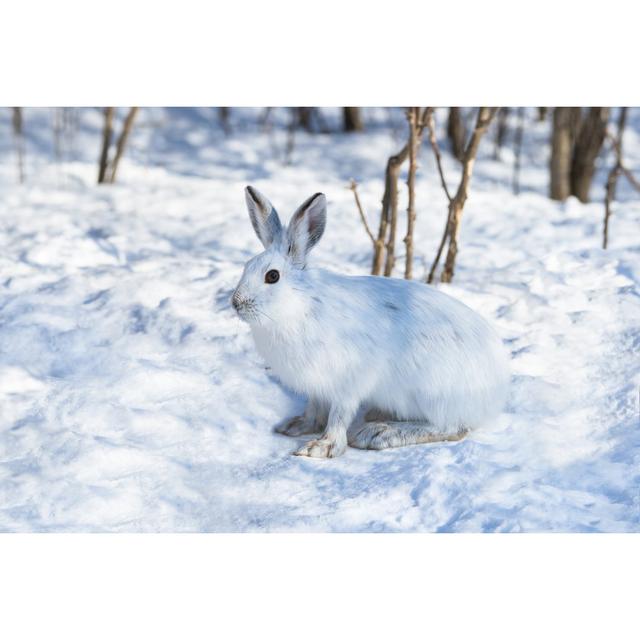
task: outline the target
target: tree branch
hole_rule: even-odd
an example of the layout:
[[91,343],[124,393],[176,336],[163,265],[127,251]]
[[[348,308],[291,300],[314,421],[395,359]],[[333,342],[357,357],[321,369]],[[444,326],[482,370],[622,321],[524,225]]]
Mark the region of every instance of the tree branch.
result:
[[409,139],[409,168],[407,181],[408,193],[407,222],[407,232],[404,239],[406,249],[405,262],[405,279],[411,279],[413,266],[413,235],[416,216],[415,205],[415,181],[417,169],[417,156],[419,147],[421,143],[422,132],[424,127],[420,121],[420,107],[410,107],[407,112],[410,130]]
[[449,192],[444,175],[442,166],[440,150],[437,141],[435,132],[434,109],[432,108],[428,108],[425,119],[429,134],[429,141],[435,156],[438,171],[443,189],[449,202],[451,202],[452,198]]
[[114,183],[116,176],[119,163],[124,152],[125,147],[133,126],[134,121],[138,111],[139,107],[131,107],[125,119],[122,131],[117,141],[115,156],[111,164],[111,170],[109,180],[110,183]]
[[468,187],[470,182],[477,153],[480,142],[495,114],[499,108],[480,107],[478,113],[475,126],[463,156],[463,171],[457,191],[450,205],[447,234],[449,243],[444,269],[441,278],[442,282],[451,282],[454,272],[457,253],[457,239],[464,206],[468,193]]
[[617,137],[613,138],[607,131],[607,137],[611,139],[615,157],[615,163],[608,175],[605,191],[604,206],[605,204],[605,215],[603,225],[603,241],[602,248],[606,249],[608,245],[608,237],[609,221],[612,213],[611,206],[612,201],[615,196],[617,181],[621,172],[622,156],[622,136],[626,121],[626,108],[622,107],[620,111],[617,126]]
[[357,185],[356,181],[352,179],[350,182],[349,189],[353,192],[357,208],[366,231],[366,232],[375,248],[377,242],[368,224],[357,190]]
[[633,175],[627,167],[621,164],[621,170],[632,186],[638,191],[640,191],[640,183],[637,178]]
[[104,121],[102,137],[102,145],[99,163],[99,168],[98,183],[104,183],[106,178],[106,174],[109,162],[109,152],[113,130],[113,120],[115,108],[113,107],[104,107]]

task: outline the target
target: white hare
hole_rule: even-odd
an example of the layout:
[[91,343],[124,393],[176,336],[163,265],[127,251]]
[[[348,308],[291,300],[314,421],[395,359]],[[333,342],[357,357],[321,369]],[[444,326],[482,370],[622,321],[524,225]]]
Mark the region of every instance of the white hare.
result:
[[283,228],[275,208],[258,190],[248,186],[244,192],[252,225],[266,250],[248,261],[231,301],[239,316],[249,323],[258,351],[275,374],[285,385],[309,399],[303,415],[283,421],[275,430],[290,437],[321,432],[318,438],[305,443],[295,454],[312,457],[334,457],[343,453],[348,445],[366,450],[462,439],[471,428],[499,414],[504,404],[510,375],[502,342],[486,321],[462,303],[429,286],[418,282],[376,276],[352,277],[307,267],[307,255],[323,234],[326,218],[326,197],[320,193],[313,195],[296,210],[287,229]]

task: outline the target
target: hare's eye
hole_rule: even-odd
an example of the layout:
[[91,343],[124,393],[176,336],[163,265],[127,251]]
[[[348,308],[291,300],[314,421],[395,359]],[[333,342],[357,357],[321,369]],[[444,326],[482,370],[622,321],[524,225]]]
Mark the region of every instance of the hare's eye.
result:
[[268,271],[265,275],[265,282],[269,284],[273,284],[279,281],[280,275],[278,271],[274,269]]

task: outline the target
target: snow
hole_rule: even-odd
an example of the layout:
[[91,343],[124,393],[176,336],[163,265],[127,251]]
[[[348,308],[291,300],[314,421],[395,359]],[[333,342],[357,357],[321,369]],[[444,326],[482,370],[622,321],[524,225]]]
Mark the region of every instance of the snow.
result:
[[[491,319],[512,353],[513,380],[508,408],[499,419],[461,442],[379,451],[348,450],[341,458],[324,461],[289,456],[301,441],[274,434],[271,429],[281,418],[299,413],[305,402],[280,386],[257,356],[247,326],[238,320],[228,302],[245,261],[260,250],[245,210],[242,188],[249,182],[268,195],[285,218],[310,194],[323,190],[329,201],[328,231],[314,252],[316,264],[348,274],[367,274],[372,250],[346,185],[355,177],[365,209],[375,226],[386,157],[399,149],[404,123],[400,110],[368,110],[371,125],[365,134],[297,135],[290,164],[285,165],[286,113],[276,110],[270,132],[260,130],[258,109],[232,109],[232,134],[226,138],[211,109],[143,109],[115,186],[95,186],[101,117],[96,109],[79,110],[77,131],[64,130],[56,158],[49,109],[25,109],[27,183],[18,186],[7,108],[0,117],[0,531],[640,531],[640,433],[637,414],[640,379],[640,199],[621,179],[610,230],[610,250],[601,250],[602,197],[607,161],[600,166],[590,204],[552,202],[547,198],[548,124],[531,122],[525,133],[520,196],[511,193],[512,153],[504,148],[501,160],[493,160],[493,131],[483,142],[463,220],[459,265],[453,285],[437,285]],[[429,147],[424,145],[418,177],[415,275],[423,278],[440,239],[446,206]],[[633,110],[624,146],[628,166],[640,172],[640,121]],[[453,186],[459,168],[445,152],[445,172]],[[338,111],[328,109],[327,125],[337,125]]]

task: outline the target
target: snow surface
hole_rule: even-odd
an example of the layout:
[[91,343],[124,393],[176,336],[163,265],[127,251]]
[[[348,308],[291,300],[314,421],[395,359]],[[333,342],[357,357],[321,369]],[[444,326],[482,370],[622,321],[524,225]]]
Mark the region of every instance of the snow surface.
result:
[[[499,420],[460,442],[382,451],[349,450],[340,458],[322,462],[288,455],[302,442],[272,433],[271,427],[283,417],[301,412],[304,402],[280,386],[257,356],[247,327],[236,318],[227,301],[246,261],[260,249],[245,211],[242,189],[249,182],[267,194],[286,218],[305,197],[321,189],[329,199],[328,231],[314,253],[317,264],[352,275],[368,273],[371,250],[346,183],[355,177],[372,225],[376,225],[386,156],[399,148],[404,124],[400,110],[369,110],[370,128],[364,135],[297,135],[290,165],[284,166],[286,113],[277,110],[271,130],[263,133],[256,121],[261,110],[232,110],[232,134],[225,138],[212,109],[143,109],[116,186],[95,186],[101,115],[96,109],[79,110],[76,133],[68,126],[54,145],[51,109],[26,109],[26,185],[17,184],[8,108],[0,112],[0,531],[640,531],[640,431],[638,421],[640,374],[640,201],[621,178],[611,228],[611,249],[601,251],[602,187],[607,162],[599,169],[591,205],[547,199],[548,123],[533,123],[526,129],[520,196],[511,192],[512,151],[504,148],[501,160],[493,160],[493,132],[485,139],[464,216],[458,271],[453,286],[437,285],[485,315],[498,329],[512,352],[513,378],[509,407]],[[417,196],[416,277],[423,277],[440,238],[446,207],[429,147],[422,149]],[[633,116],[625,142],[628,166],[640,172],[640,122]],[[445,152],[445,169],[452,185],[459,167]],[[327,125],[336,126],[339,111],[326,110]]]

